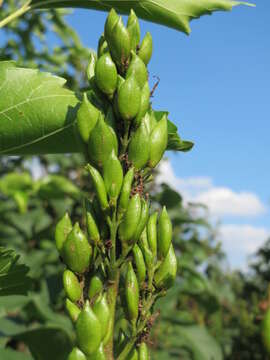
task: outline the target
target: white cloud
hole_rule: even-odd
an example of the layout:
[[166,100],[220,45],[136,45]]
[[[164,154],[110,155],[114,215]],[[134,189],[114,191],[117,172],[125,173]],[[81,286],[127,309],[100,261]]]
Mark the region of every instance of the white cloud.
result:
[[187,201],[198,202],[207,205],[211,214],[218,217],[225,216],[257,216],[266,212],[266,208],[256,194],[244,191],[236,192],[229,188],[214,186],[212,179],[208,177],[179,178],[175,175],[170,162],[165,161],[160,164],[159,169],[158,182],[160,183],[165,182],[175,189],[181,192],[181,193]]

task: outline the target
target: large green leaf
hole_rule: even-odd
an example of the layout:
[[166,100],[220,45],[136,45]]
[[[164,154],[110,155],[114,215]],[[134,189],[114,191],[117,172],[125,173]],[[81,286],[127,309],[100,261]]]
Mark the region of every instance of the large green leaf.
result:
[[230,11],[235,6],[246,3],[243,2],[227,0],[110,0],[32,0],[32,8],[46,8],[69,7],[78,7],[87,8],[105,11],[109,11],[113,7],[120,13],[127,14],[132,7],[136,13],[140,18],[171,27],[186,33],[190,33],[190,27],[189,22],[194,19],[206,14],[210,14],[215,11]]
[[13,62],[0,62],[0,154],[32,154],[80,152],[80,146],[79,139],[76,135],[76,129],[74,125],[74,121],[76,116],[76,107],[78,100],[74,93],[64,88],[65,80],[55,76],[35,70],[22,68],[17,68]]

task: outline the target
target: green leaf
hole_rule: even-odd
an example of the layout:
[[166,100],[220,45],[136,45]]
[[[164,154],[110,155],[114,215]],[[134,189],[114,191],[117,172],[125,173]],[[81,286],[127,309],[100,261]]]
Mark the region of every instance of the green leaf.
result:
[[121,13],[128,14],[131,8],[134,10],[138,17],[150,21],[174,28],[188,34],[190,33],[190,27],[189,22],[194,19],[198,18],[203,15],[208,15],[215,11],[230,11],[235,6],[248,3],[228,0],[128,0],[130,1],[122,0],[102,0],[49,0],[32,0],[32,8],[46,8],[69,7],[79,7],[107,11],[114,7],[117,12]]
[[15,254],[16,253],[12,250],[0,248],[0,296],[9,295],[13,295],[26,294],[30,287],[31,283],[30,279],[27,275],[29,268],[22,264],[17,264],[20,256]]
[[27,355],[22,353],[23,352],[19,352],[9,349],[1,349],[0,347],[0,358],[6,360],[31,360],[33,359],[31,355]]
[[75,186],[72,182],[63,176],[59,175],[48,175],[48,176],[42,179],[39,185],[38,194],[41,198],[46,200],[51,199],[61,199],[66,196],[75,197],[75,198],[79,196],[80,192],[79,188]]
[[21,68],[17,68],[13,62],[0,62],[0,97],[2,100],[0,103],[0,154],[14,155],[27,154],[61,153],[81,152],[80,141],[77,134],[75,123],[76,113],[76,107],[78,100],[74,93],[64,88],[65,80],[62,78],[36,70]]

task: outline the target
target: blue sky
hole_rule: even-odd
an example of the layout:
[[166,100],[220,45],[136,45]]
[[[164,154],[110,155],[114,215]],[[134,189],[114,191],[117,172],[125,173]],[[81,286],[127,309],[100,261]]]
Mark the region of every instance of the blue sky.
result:
[[[195,148],[189,154],[168,154],[169,162],[161,167],[166,179],[173,186],[183,192],[187,200],[197,200],[210,204],[210,215],[213,221],[221,220],[220,235],[232,266],[246,268],[246,256],[254,252],[263,242],[270,232],[269,213],[270,185],[269,159],[270,109],[269,89],[270,85],[270,24],[269,20],[270,1],[256,0],[256,8],[241,6],[236,8],[230,13],[216,13],[191,23],[192,32],[189,37],[174,30],[146,22],[141,22],[142,34],[149,30],[152,34],[154,43],[154,54],[149,66],[150,80],[154,83],[153,75],[159,76],[161,81],[153,100],[153,108],[170,111],[170,118],[178,125],[181,138],[195,141]],[[84,10],[76,10],[68,19],[80,35],[84,46],[96,49],[98,38],[102,32],[106,14]]]

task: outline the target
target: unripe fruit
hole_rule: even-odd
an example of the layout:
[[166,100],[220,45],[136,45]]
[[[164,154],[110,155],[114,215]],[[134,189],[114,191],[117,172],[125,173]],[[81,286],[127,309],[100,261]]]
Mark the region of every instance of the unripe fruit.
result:
[[73,323],[75,323],[77,321],[78,317],[81,312],[81,311],[77,305],[76,305],[68,299],[67,300],[66,298],[65,303],[66,310]]
[[121,164],[114,151],[112,151],[112,152],[106,161],[104,165],[103,175],[104,179],[105,186],[107,193],[108,194],[113,205],[115,205],[121,189],[123,181],[123,172]]
[[87,360],[105,360],[107,359],[103,346],[103,344],[101,344],[98,349],[97,351],[87,358]]
[[65,213],[65,214],[61,220],[57,223],[55,230],[55,238],[56,246],[57,250],[61,253],[64,243],[66,240],[69,233],[71,232],[72,228],[72,224],[69,216],[68,213]]
[[108,126],[112,134],[113,138],[114,145],[113,147],[114,149],[118,149],[118,139],[116,134],[117,130],[116,122],[113,109],[112,106],[110,106],[107,111],[105,119],[105,122]]
[[94,78],[95,74],[95,71],[96,59],[95,55],[92,51],[90,54],[90,57],[88,65],[86,71],[87,76],[89,83],[91,79]]
[[140,27],[138,19],[134,11],[131,8],[130,14],[128,18],[127,25],[127,29],[130,35],[131,45],[131,49],[135,51],[136,51],[138,44],[139,46],[140,40]]
[[145,83],[148,79],[148,74],[147,69],[144,63],[139,56],[138,57],[134,51],[131,51],[131,61],[127,71],[126,76],[127,80],[130,76],[134,76],[137,82],[141,89],[142,89]]
[[128,353],[127,360],[137,360],[139,359],[138,352],[136,348],[133,348],[129,354]]
[[117,152],[116,142],[111,130],[108,125],[104,122],[103,116],[100,115],[96,124],[96,125],[91,132],[88,143],[88,151],[90,159],[93,163],[99,167],[103,167],[106,160],[111,153],[113,149]]
[[266,350],[269,355],[270,353],[270,309],[268,308],[263,318],[261,325],[261,334],[263,343]]
[[107,41],[108,42],[111,37],[112,33],[112,31],[117,22],[118,22],[119,18],[119,17],[115,10],[112,8],[109,13],[106,20],[104,28],[104,35]]
[[147,163],[149,161],[150,151],[149,132],[148,134],[147,128],[144,121],[142,121],[140,125],[131,138],[128,149],[128,158],[132,163],[135,168],[135,169],[139,170],[143,168]]
[[83,100],[81,104],[77,113],[77,124],[79,133],[84,142],[88,143],[89,137],[92,130],[95,126],[99,117],[100,113],[100,112],[94,105],[90,104],[92,103],[88,100],[86,92],[83,95]]
[[136,271],[138,282],[140,287],[142,287],[145,281],[146,273],[146,269],[143,254],[140,248],[137,244],[135,244],[132,250],[134,259],[136,266]]
[[149,166],[153,168],[158,164],[162,157],[166,149],[168,140],[167,125],[167,118],[165,114],[163,117],[157,124],[152,131],[150,137],[150,151]]
[[99,201],[100,206],[103,211],[105,211],[108,209],[109,205],[108,203],[106,190],[105,185],[103,179],[98,170],[95,169],[95,168],[88,164],[86,167],[86,168],[90,175],[94,186],[97,197]]
[[120,215],[124,213],[127,209],[129,201],[131,189],[134,177],[134,169],[133,167],[129,169],[124,178],[120,195],[119,202],[118,211]]
[[138,52],[138,56],[142,59],[146,66],[148,64],[151,58],[152,54],[153,46],[152,41],[152,37],[150,33],[148,31],[142,41],[140,48]]
[[157,252],[157,222],[158,212],[154,212],[150,217],[147,224],[147,238],[149,246],[150,249],[154,257],[155,258],[156,258]]
[[148,271],[152,268],[154,261],[154,257],[149,247],[147,237],[147,231],[146,227],[143,231],[141,236],[138,242],[138,244],[143,254],[146,266]]
[[97,60],[95,70],[95,81],[97,85],[100,90],[111,98],[112,98],[117,86],[117,70],[115,65],[111,58],[110,54],[109,53],[105,53]]
[[120,87],[118,91],[117,98],[118,111],[123,120],[128,121],[132,120],[138,113],[140,109],[141,101],[141,90],[134,76],[130,76]]
[[126,310],[128,318],[131,322],[136,322],[138,316],[139,298],[139,290],[137,278],[132,266],[132,262],[129,262],[128,265],[125,281],[125,292],[126,306]]
[[175,280],[177,272],[177,261],[174,250],[172,243],[166,257],[158,269],[154,276],[154,278],[155,284],[157,288],[162,289],[160,288],[168,289],[172,286]]
[[73,349],[69,355],[67,360],[87,360],[84,354],[76,347],[74,348]]
[[99,296],[96,300],[93,305],[93,311],[97,317],[101,325],[101,339],[105,339],[104,338],[107,333],[110,319],[110,311],[106,298],[106,294],[104,294]]
[[146,344],[147,343],[142,342],[139,346],[138,354],[139,352],[139,360],[147,360],[149,359],[149,355],[148,348]]
[[88,356],[94,353],[99,348],[101,341],[101,325],[98,319],[91,308],[88,300],[80,314],[76,323],[76,332],[78,344],[80,349]]
[[76,223],[71,231],[68,236],[64,244],[61,255],[65,263],[73,272],[82,273],[88,268],[91,260],[92,253],[92,249],[87,240],[78,223]]
[[106,38],[109,46],[112,57],[116,63],[120,66],[124,65],[125,63],[128,59],[130,54],[131,46],[130,36],[128,31],[124,25],[121,17],[120,17],[117,22],[114,26],[112,30],[112,32],[108,39]]
[[137,242],[141,235],[147,223],[149,215],[149,207],[148,202],[144,199],[142,199],[141,202],[141,211],[140,220],[136,230],[133,237],[134,242]]
[[136,193],[130,200],[128,205],[127,210],[124,215],[123,221],[121,223],[119,227],[119,236],[123,246],[130,243],[131,239],[132,240],[140,219],[141,209],[141,204],[140,195]]
[[66,269],[63,274],[63,285],[67,296],[72,302],[76,302],[80,299],[82,292],[82,290],[78,280],[75,274],[71,271]]
[[102,292],[103,288],[103,280],[100,274],[98,273],[94,274],[90,280],[88,292],[89,299],[92,299],[100,293]]
[[158,223],[158,235],[157,239],[158,243],[158,258],[163,260],[166,256],[169,250],[171,244],[172,238],[172,224],[167,212],[166,207],[164,206],[160,215]]
[[138,127],[140,124],[143,118],[147,112],[148,111],[150,102],[149,103],[150,97],[150,91],[148,81],[146,81],[145,84],[142,89],[141,96],[141,102],[140,109],[134,121],[135,126]]
[[109,50],[107,42],[104,36],[105,35],[101,35],[101,36],[98,43],[98,58],[99,58],[104,54],[109,52]]
[[87,211],[86,216],[87,230],[90,242],[96,245],[100,242],[100,236],[98,227],[94,217],[91,211]]

